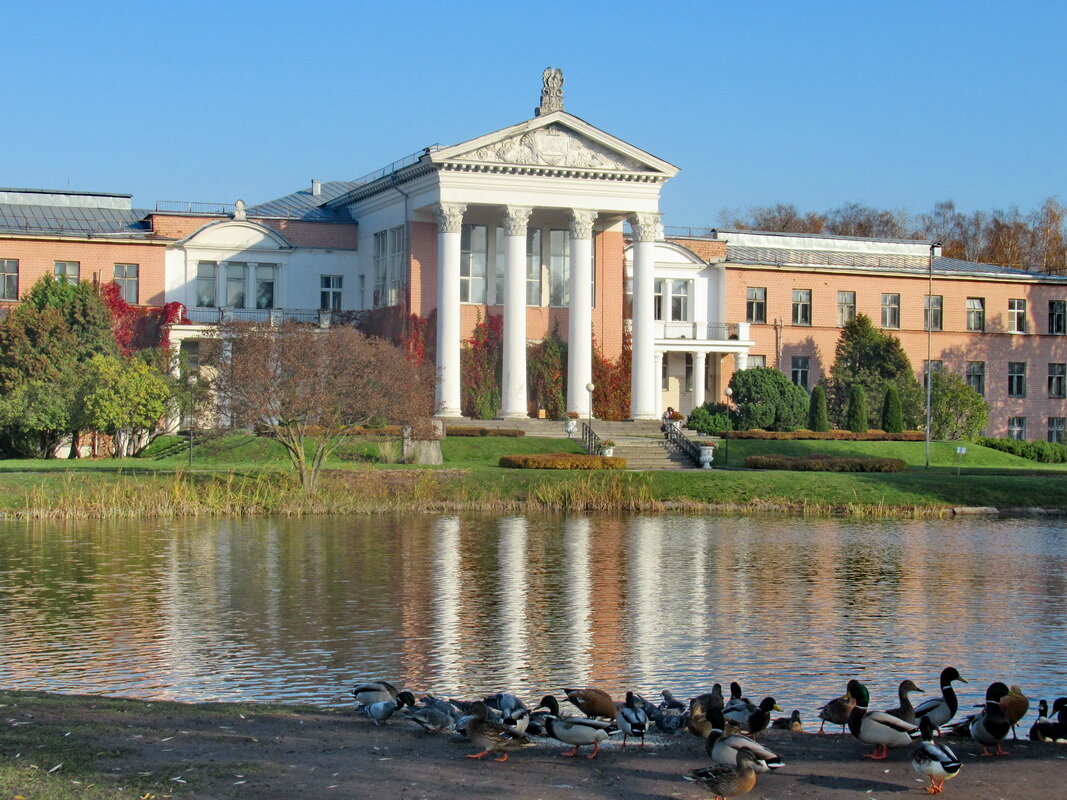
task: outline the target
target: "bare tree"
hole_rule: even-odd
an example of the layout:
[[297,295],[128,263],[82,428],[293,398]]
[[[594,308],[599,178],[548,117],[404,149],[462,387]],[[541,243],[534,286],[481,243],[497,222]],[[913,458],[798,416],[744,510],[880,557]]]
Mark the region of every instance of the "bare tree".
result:
[[351,327],[317,328],[292,322],[273,327],[245,323],[232,323],[221,328],[206,360],[213,372],[213,385],[219,406],[219,417],[235,425],[252,426],[283,444],[304,488],[313,491],[325,459],[355,427],[375,420],[397,424],[415,424],[428,420],[433,409],[432,374],[408,360],[402,350],[382,339],[370,338]]
[[746,230],[768,231],[790,233],[820,233],[824,231],[826,221],[825,216],[812,212],[802,214],[794,204],[779,203],[771,206],[756,206],[747,209],[743,212],[723,211],[721,215],[724,220],[724,227]]

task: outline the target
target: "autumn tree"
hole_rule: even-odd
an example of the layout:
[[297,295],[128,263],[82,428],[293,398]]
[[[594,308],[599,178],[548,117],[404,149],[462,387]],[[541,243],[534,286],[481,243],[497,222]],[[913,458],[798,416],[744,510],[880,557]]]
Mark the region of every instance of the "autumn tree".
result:
[[138,454],[162,432],[161,422],[168,412],[173,390],[168,379],[141,359],[97,355],[89,359],[84,368],[84,374],[77,393],[78,409],[75,427],[107,434],[112,437],[115,456],[120,458]]
[[427,423],[433,411],[432,371],[407,359],[403,350],[384,340],[368,337],[351,327],[317,328],[289,321],[275,328],[248,323],[231,323],[221,327],[217,338],[208,348],[204,362],[212,371],[220,418],[235,426],[251,426],[282,444],[304,488],[314,490],[324,461],[355,427],[374,421],[404,425]]

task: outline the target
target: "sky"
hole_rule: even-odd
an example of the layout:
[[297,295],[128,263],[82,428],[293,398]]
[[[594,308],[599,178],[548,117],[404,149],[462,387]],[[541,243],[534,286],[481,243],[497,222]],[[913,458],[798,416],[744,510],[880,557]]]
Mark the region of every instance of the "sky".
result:
[[135,208],[153,208],[158,200],[259,203],[308,186],[312,178],[352,180],[431,144],[455,144],[532,117],[546,65],[563,68],[566,111],[681,168],[663,190],[661,208],[668,226],[718,225],[724,211],[782,202],[821,212],[850,201],[920,213],[949,198],[965,211],[1036,207],[1049,195],[1067,199],[1067,61],[1063,49],[1067,4],[1060,2],[869,2],[624,2],[366,2],[333,0],[139,4],[7,0],[0,8],[4,45],[0,59],[0,186],[133,193]]

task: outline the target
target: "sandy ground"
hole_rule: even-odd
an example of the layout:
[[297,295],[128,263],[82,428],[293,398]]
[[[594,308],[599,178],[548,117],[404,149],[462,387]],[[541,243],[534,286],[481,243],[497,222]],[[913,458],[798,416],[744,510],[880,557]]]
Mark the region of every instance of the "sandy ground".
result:
[[[201,706],[75,698],[64,706],[53,703],[35,707],[31,697],[6,715],[89,739],[88,745],[100,748],[97,765],[102,780],[123,781],[149,772],[177,797],[216,798],[465,798],[473,796],[550,800],[577,798],[707,798],[705,790],[682,779],[684,772],[708,764],[701,741],[683,731],[674,736],[650,735],[644,748],[611,741],[596,759],[560,757],[563,746],[550,740],[512,754],[508,763],[465,759],[475,748],[451,735],[424,733],[412,723],[397,719],[380,726],[349,712],[294,711],[271,706]],[[771,730],[760,738],[782,756],[787,766],[773,774],[763,776],[749,798],[862,798],[921,796],[923,785],[911,769],[909,751],[894,750],[886,762],[874,762],[860,757],[869,749],[846,734],[821,735]],[[952,740],[965,766],[942,796],[991,800],[1045,800],[1067,796],[1067,746],[1024,741],[1008,743],[1009,757],[978,758],[979,748],[967,740]]]

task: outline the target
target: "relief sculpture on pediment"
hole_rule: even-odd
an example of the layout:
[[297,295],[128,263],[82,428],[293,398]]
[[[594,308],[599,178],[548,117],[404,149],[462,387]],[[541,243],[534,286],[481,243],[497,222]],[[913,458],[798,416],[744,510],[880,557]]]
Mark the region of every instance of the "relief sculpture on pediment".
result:
[[552,125],[487,145],[463,156],[457,160],[538,166],[565,167],[633,171],[648,169],[635,160],[579,135],[559,125]]

